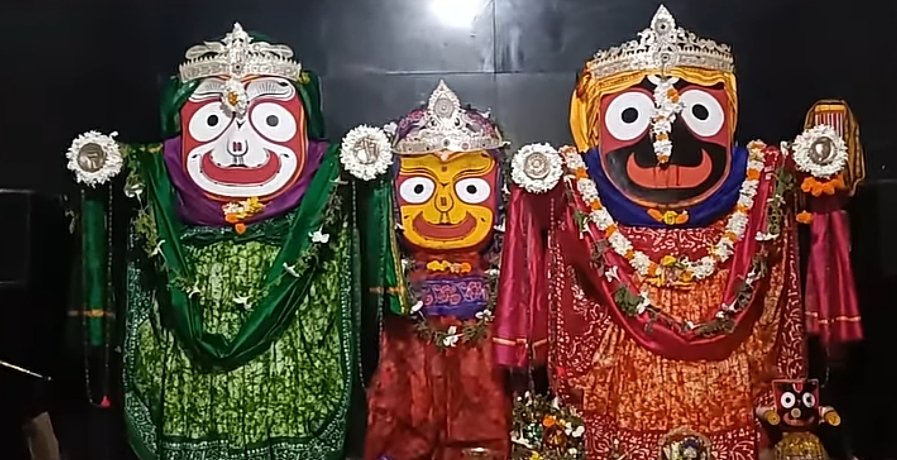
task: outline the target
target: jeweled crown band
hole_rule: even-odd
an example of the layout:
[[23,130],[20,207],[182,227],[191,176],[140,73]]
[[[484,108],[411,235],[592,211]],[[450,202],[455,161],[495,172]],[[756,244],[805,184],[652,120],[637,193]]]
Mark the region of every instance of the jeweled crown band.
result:
[[664,6],[660,6],[653,18],[650,26],[639,33],[639,38],[606,50],[598,51],[586,65],[586,69],[593,78],[600,79],[624,72],[633,71],[654,71],[663,74],[665,70],[674,67],[692,67],[729,72],[734,72],[734,60],[729,46],[708,39],[698,38],[695,34],[677,26],[674,18]]
[[286,45],[256,41],[243,30],[239,23],[235,23],[232,31],[220,42],[206,42],[192,47],[184,54],[188,61],[179,66],[179,77],[182,82],[217,76],[240,79],[245,76],[254,75],[276,76],[296,81],[300,79],[302,67],[299,62],[292,60],[293,51]]
[[444,150],[456,152],[497,149],[507,145],[500,133],[488,120],[485,116],[470,109],[462,108],[458,96],[441,80],[437,87],[430,96],[426,110],[413,113],[405,120],[413,120],[413,128],[404,135],[398,135],[393,145],[393,151],[399,154],[418,154],[438,152]]

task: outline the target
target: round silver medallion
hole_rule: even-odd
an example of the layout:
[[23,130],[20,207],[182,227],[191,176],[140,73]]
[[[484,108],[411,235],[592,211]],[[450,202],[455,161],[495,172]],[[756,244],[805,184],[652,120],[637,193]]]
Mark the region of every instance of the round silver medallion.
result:
[[360,140],[355,146],[354,152],[358,162],[364,165],[370,165],[377,161],[378,155],[377,144],[375,140],[365,137]]
[[87,172],[92,173],[99,171],[106,164],[106,153],[101,146],[95,143],[87,143],[78,152],[77,157],[77,161],[80,168]]
[[526,175],[534,179],[543,179],[548,176],[550,169],[550,164],[546,155],[541,152],[534,152],[526,158],[524,165],[524,171]]
[[815,163],[821,165],[829,164],[834,159],[835,149],[831,139],[827,137],[821,137],[812,142],[809,154],[810,159]]
[[433,107],[433,111],[438,117],[443,118],[450,118],[453,114],[455,109],[454,104],[452,100],[446,97],[438,98]]

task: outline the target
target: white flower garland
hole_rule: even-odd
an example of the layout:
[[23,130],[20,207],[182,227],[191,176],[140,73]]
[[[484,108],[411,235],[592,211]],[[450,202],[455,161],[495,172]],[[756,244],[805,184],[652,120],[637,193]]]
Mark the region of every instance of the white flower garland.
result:
[[[846,144],[839,134],[829,125],[817,125],[812,128],[806,130],[796,138],[792,147],[792,155],[798,170],[809,174],[818,179],[827,179],[841,172],[844,168],[848,159],[848,150]],[[821,152],[813,152],[818,147],[830,149],[824,158],[813,158]]]
[[[765,165],[763,150],[766,144],[756,141],[749,144],[749,155],[746,178],[742,183],[735,211],[729,216],[724,232],[720,239],[711,249],[709,254],[695,261],[685,258],[672,258],[674,262],[693,278],[699,280],[706,279],[714,273],[718,264],[726,262],[733,254],[735,244],[742,239],[746,230],[756,194],[760,176]],[[570,180],[574,180],[580,195],[590,210],[588,217],[606,236],[611,248],[619,255],[627,259],[635,271],[642,277],[656,276],[661,269],[668,264],[664,260],[660,263],[652,261],[648,255],[641,251],[635,250],[631,241],[621,232],[610,213],[603,207],[595,183],[587,173],[585,161],[574,147],[562,147],[560,151],[566,163]]]
[[511,163],[511,177],[514,182],[529,192],[537,194],[548,192],[557,184],[563,174],[563,161],[555,148],[545,142],[540,144],[530,144],[519,149],[513,157]]
[[366,181],[372,180],[378,176],[387,172],[393,161],[393,156],[389,139],[386,133],[381,129],[364,125],[351,129],[344,138],[341,145],[340,160],[345,169],[356,178]]
[[121,171],[123,164],[123,159],[117,143],[114,138],[119,133],[113,132],[108,135],[101,134],[97,131],[88,131],[74,139],[66,154],[68,160],[67,168],[74,173],[77,182],[92,187],[106,183],[113,178]]
[[659,163],[664,164],[669,161],[672,151],[672,141],[668,138],[677,115],[684,109],[684,105],[679,99],[678,91],[673,87],[679,78],[672,77],[657,80],[653,95],[655,108],[652,120],[653,147]]

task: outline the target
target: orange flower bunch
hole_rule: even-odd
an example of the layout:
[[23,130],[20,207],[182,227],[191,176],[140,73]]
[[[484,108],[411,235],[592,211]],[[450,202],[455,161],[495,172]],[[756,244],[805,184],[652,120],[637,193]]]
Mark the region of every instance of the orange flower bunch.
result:
[[257,197],[251,197],[247,199],[239,202],[234,202],[228,203],[222,206],[226,222],[233,225],[234,230],[237,234],[241,234],[245,233],[247,227],[244,221],[250,217],[259,213],[266,207]]
[[802,182],[801,189],[803,192],[808,193],[815,197],[819,197],[822,195],[834,195],[837,190],[842,190],[846,188],[842,178],[840,175],[832,179],[823,181],[820,181],[811,176],[806,177]]
[[441,261],[434,260],[427,263],[426,268],[432,272],[449,272],[455,274],[465,274],[471,272],[472,268],[471,264],[467,262],[456,263],[443,260]]

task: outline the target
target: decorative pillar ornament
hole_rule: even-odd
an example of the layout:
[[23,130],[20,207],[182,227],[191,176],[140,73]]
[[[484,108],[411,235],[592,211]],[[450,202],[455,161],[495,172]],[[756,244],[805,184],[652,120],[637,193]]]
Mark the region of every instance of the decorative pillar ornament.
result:
[[807,114],[804,132],[797,136],[790,148],[802,194],[800,199],[805,208],[796,216],[799,222],[808,224],[810,228],[811,242],[807,257],[807,272],[805,289],[807,328],[809,333],[818,336],[828,352],[839,353],[832,349],[840,344],[858,341],[863,337],[853,271],[850,262],[850,231],[849,216],[844,208],[865,177],[865,169],[862,145],[859,138],[859,126],[847,104],[837,100],[823,100],[816,103]]
[[[793,183],[800,171],[782,148],[759,141],[736,143],[737,99],[734,60],[729,47],[686,31],[662,5],[637,39],[595,54],[585,65],[571,99],[570,125],[576,144],[556,150],[563,168],[558,181],[547,181],[543,160],[522,148],[512,165],[512,185],[499,289],[499,295],[493,341],[498,363],[517,370],[548,364],[551,389],[580,413],[585,425],[586,457],[640,460],[663,458],[755,458],[763,446],[753,418],[755,406],[773,404],[772,378],[805,378],[805,327],[798,266]],[[842,164],[840,145],[835,139],[814,147],[825,164]],[[553,149],[541,149],[548,159]],[[538,159],[527,168],[527,158]]]
[[[317,76],[303,69],[288,46],[258,40],[237,25],[222,39],[190,47],[176,77],[171,79],[162,97],[163,142],[129,145],[92,131],[77,138],[66,156],[77,180],[87,186],[82,208],[84,304],[90,308],[86,326],[91,343],[109,346],[111,325],[96,328],[93,320],[108,309],[124,320],[123,353],[124,412],[129,441],[140,460],[211,458],[218,460],[341,459],[351,392],[358,383],[358,275],[353,183],[340,180],[339,146],[325,141]],[[112,206],[91,192],[98,186],[122,188],[129,204]],[[126,172],[124,180],[112,180],[121,169]]]
[[779,379],[772,382],[775,397],[773,406],[757,407],[756,414],[766,430],[778,432],[782,439],[774,445],[775,460],[824,460],[829,459],[822,444],[813,432],[822,424],[840,426],[841,417],[833,407],[820,405],[819,392],[819,382],[814,379]]
[[502,373],[493,363],[490,337],[503,228],[505,164],[504,141],[496,125],[483,112],[464,106],[445,82],[440,82],[423,108],[415,109],[383,130],[362,125],[350,131],[342,142],[341,159],[347,170],[365,183],[360,186],[364,262],[362,266],[365,308],[383,310],[379,365],[368,390],[369,417],[364,458],[476,458],[505,459],[508,454],[508,418],[510,407],[504,392]]

